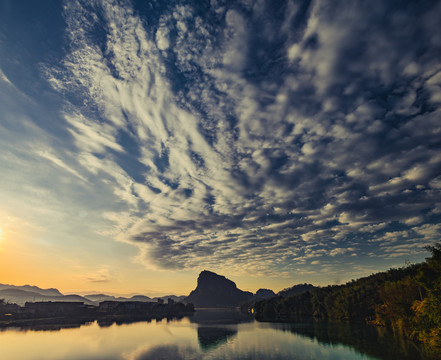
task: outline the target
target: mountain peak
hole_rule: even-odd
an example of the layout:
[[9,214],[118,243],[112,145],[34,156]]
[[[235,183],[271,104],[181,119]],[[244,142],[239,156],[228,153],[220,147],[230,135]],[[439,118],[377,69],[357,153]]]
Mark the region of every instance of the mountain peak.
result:
[[237,287],[235,283],[224,276],[216,274],[216,273],[210,271],[204,270],[199,275],[197,280],[198,286],[203,285],[222,286],[226,286],[231,287],[237,289]]
[[198,276],[196,289],[192,291],[186,299],[186,302],[191,302],[197,307],[227,307],[236,306],[245,301],[249,300],[253,295],[252,293],[243,291],[237,288],[236,284],[232,281],[223,276],[207,270],[203,270]]

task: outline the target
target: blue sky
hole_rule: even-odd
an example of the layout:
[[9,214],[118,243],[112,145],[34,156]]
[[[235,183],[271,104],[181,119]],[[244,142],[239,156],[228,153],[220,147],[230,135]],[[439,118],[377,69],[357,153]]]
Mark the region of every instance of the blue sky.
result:
[[[13,268],[3,282],[25,281],[63,287],[62,279],[49,276],[64,263],[63,275],[76,278],[66,289],[99,287],[111,291],[166,291],[157,283],[136,288],[134,279],[160,279],[163,286],[178,287],[170,278],[179,279],[179,291],[190,290],[199,271],[209,269],[235,279],[240,287],[256,291],[258,282],[275,290],[301,282],[321,284],[340,282],[410,262],[420,262],[427,254],[423,247],[441,238],[441,35],[439,28],[441,4],[436,1],[194,1],[4,1],[0,4],[0,226],[2,230],[0,251],[4,257],[28,259],[25,272]],[[43,274],[34,269],[53,269]]]

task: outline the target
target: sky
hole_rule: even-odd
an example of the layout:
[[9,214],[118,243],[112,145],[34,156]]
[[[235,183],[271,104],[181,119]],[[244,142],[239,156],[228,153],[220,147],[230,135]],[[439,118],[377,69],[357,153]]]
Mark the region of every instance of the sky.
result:
[[441,1],[404,1],[202,0],[161,1],[149,0],[1,0],[0,9],[0,283],[58,288],[62,292],[142,293],[147,295],[188,294],[196,285],[196,277],[204,268],[229,277],[243,290],[267,288],[277,291],[302,282],[317,285],[339,284],[371,273],[422,261],[429,255],[424,247],[440,240],[441,226]]

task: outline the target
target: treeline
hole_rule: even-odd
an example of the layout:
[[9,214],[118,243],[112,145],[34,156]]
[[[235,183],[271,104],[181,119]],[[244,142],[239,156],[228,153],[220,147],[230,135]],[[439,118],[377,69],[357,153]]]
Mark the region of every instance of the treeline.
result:
[[279,296],[266,300],[255,302],[254,311],[256,319],[262,321],[297,321],[312,317],[319,319],[340,320],[362,320],[376,325],[387,326],[413,339],[417,339],[433,348],[441,349],[441,243],[427,248],[433,255],[424,262],[398,269],[394,269],[349,282],[345,285],[316,288],[293,296],[285,297]]
[[121,320],[138,320],[161,319],[165,317],[177,317],[192,314],[194,311],[194,306],[190,303],[184,304],[180,302],[174,302],[171,298],[166,305],[161,299],[157,302],[123,301],[104,301],[99,303],[99,306],[85,304],[82,302],[45,301],[41,302],[26,302],[24,306],[20,306],[12,303],[7,303],[2,299],[0,299],[0,327],[5,326],[10,326],[15,324],[30,323],[37,319],[45,323],[44,319],[58,319],[62,321],[69,319],[77,321],[83,320],[87,321],[116,319]]

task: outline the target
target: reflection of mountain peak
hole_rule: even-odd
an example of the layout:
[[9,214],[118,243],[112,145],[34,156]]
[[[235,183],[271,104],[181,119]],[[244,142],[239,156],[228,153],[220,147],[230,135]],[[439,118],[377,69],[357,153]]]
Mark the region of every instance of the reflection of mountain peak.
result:
[[255,319],[252,315],[239,311],[232,309],[199,309],[190,317],[190,321],[199,325],[204,326],[217,326],[234,325],[242,323],[252,322]]
[[192,303],[197,307],[226,307],[237,306],[241,303],[251,299],[254,295],[250,292],[246,292],[238,289],[235,283],[225,277],[209,271],[205,270],[199,274],[196,289],[192,291],[185,301]]
[[237,335],[237,330],[225,327],[213,327],[206,326],[202,327],[198,327],[197,331],[198,335],[198,341],[202,350],[209,350],[214,348],[227,342],[229,338],[233,337],[233,336]]

